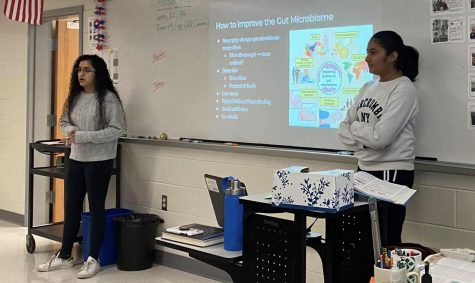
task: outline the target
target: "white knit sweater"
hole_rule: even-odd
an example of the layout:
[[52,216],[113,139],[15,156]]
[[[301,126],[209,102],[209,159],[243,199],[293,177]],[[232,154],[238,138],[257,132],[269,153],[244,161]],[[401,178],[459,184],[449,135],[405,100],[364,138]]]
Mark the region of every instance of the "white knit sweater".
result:
[[119,101],[113,93],[109,92],[105,95],[104,103],[105,109],[104,113],[107,124],[106,128],[101,128],[98,116],[98,105],[95,93],[83,93],[82,91],[71,113],[71,122],[67,115],[63,115],[60,120],[61,128],[62,132],[67,135],[76,129],[75,144],[71,144],[71,152],[70,159],[84,162],[108,160],[116,157],[117,146],[118,138],[125,133],[125,115]]

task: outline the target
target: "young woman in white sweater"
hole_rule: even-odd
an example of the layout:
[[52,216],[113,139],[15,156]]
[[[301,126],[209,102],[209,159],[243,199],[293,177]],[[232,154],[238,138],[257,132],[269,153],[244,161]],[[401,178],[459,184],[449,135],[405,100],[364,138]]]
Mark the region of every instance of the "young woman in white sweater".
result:
[[82,55],[74,63],[70,84],[69,95],[63,109],[63,114],[60,121],[62,130],[71,146],[70,157],[66,167],[65,184],[64,223],[63,238],[61,250],[56,253],[45,263],[38,266],[38,270],[44,272],[64,268],[71,268],[74,264],[74,260],[71,255],[73,244],[79,231],[83,202],[87,192],[91,215],[90,228],[90,255],[77,275],[78,278],[90,278],[99,272],[100,268],[98,257],[104,234],[105,218],[105,201],[109,182],[113,167],[113,160],[116,156],[118,138],[125,132],[125,117],[123,107],[117,91],[114,87],[105,63],[103,59],[95,55]]

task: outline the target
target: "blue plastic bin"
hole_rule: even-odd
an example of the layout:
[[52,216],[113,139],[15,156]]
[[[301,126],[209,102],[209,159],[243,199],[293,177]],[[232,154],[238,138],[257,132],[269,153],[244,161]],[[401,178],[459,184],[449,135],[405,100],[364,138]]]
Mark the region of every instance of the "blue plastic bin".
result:
[[[111,209],[106,209],[105,214],[105,226],[103,242],[99,254],[99,261],[101,266],[105,266],[107,265],[116,263],[116,239],[115,228],[113,218],[119,216],[131,215],[133,212],[132,210],[121,208],[113,208]],[[91,212],[83,212],[82,215],[83,246],[83,257],[85,261],[89,255],[90,237],[89,233],[90,231],[90,222]]]

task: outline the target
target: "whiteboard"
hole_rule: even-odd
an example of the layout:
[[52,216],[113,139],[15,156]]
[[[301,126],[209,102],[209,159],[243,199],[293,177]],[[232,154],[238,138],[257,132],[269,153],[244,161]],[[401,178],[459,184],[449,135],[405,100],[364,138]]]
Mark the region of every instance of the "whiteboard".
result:
[[[206,109],[209,97],[209,73],[208,69],[209,47],[208,33],[215,23],[210,22],[208,17],[210,4],[217,1],[197,0],[158,0],[138,1],[115,0],[107,2],[107,46],[117,50],[119,60],[118,73],[118,89],[125,107],[129,135],[158,136],[165,131],[170,138],[189,137],[204,139],[217,139],[209,134]],[[416,127],[416,155],[445,161],[475,164],[475,131],[470,125],[469,104],[475,102],[470,96],[469,85],[469,74],[475,70],[469,70],[469,47],[472,43],[468,39],[468,21],[475,13],[469,6],[469,1],[464,1],[466,6],[460,13],[431,14],[432,0],[381,0],[381,6],[372,9],[381,14],[381,21],[374,29],[390,29],[399,33],[407,44],[415,47],[420,53],[420,70],[417,85],[420,111]],[[431,44],[432,18],[439,17],[464,17],[463,42]],[[253,141],[249,135],[241,137],[237,133],[229,140],[240,141]],[[311,141],[315,148],[321,148],[318,137]],[[288,1],[296,5],[300,1]],[[360,8],[371,10],[370,6]],[[271,10],[271,1],[267,1]],[[234,1],[227,1],[231,6]],[[337,150],[341,145],[334,145]],[[256,137],[256,141],[263,142]]]

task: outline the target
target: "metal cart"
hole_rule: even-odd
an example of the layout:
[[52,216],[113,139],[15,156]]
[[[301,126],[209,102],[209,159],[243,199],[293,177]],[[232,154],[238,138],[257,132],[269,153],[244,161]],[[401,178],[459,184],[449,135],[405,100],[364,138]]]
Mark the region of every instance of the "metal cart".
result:
[[[64,179],[65,174],[65,170],[63,166],[53,166],[53,156],[59,154],[64,153],[65,157],[65,165],[67,164],[69,155],[70,149],[58,140],[50,140],[46,141],[39,141],[34,143],[30,143],[29,148],[29,176],[28,199],[28,216],[27,220],[28,224],[28,232],[26,236],[26,248],[29,254],[35,252],[36,244],[33,235],[37,235],[49,239],[60,242],[62,241],[63,226],[63,222],[58,222],[35,226],[33,226],[33,209],[34,175],[39,175],[48,177],[52,180],[54,178]],[[115,161],[115,165],[112,174],[116,176],[116,207],[120,207],[120,175],[121,153],[121,145],[118,143],[117,154]],[[43,167],[35,167],[34,158],[34,149],[45,154],[51,155],[50,162],[51,166]],[[82,229],[80,229],[76,239],[77,243],[82,241]],[[53,144],[52,142],[57,142]]]

